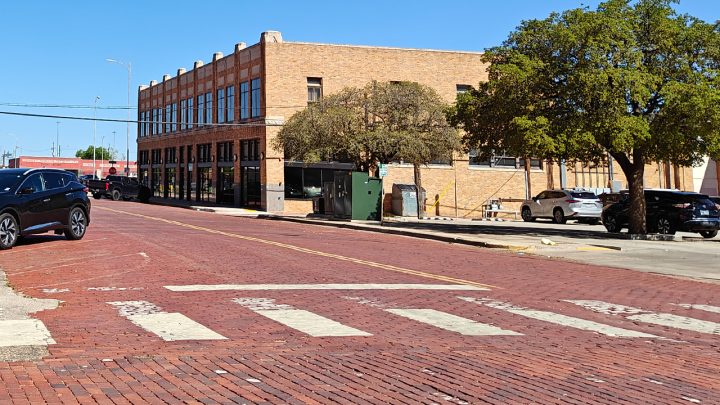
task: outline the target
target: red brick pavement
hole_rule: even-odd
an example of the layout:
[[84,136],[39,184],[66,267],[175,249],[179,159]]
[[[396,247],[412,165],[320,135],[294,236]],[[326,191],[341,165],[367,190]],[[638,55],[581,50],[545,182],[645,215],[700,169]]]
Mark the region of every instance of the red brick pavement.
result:
[[[255,219],[234,218],[180,209],[101,200],[94,204],[91,228],[83,241],[71,242],[50,235],[32,238],[0,256],[0,264],[13,287],[31,297],[62,299],[61,307],[32,315],[43,321],[58,344],[49,346],[50,356],[36,361],[0,363],[0,403],[451,403],[720,403],[720,343],[718,336],[629,321],[623,318],[594,313],[563,301],[567,299],[599,300],[720,323],[720,314],[681,308],[676,303],[720,305],[720,286],[623,270],[603,268],[402,237]],[[172,292],[162,286],[190,284],[403,283],[447,284],[439,280],[231,236],[260,238],[306,249],[496,286],[489,291],[347,291],[329,290]],[[168,312],[178,312],[229,338],[217,341],[165,341],[121,317],[109,301],[149,301]],[[231,300],[242,297],[263,297],[315,313],[373,334],[368,337],[312,337],[258,315]],[[657,335],[667,339],[620,339],[551,324],[459,300],[458,295],[492,299]],[[518,332],[524,336],[464,336],[389,314],[381,308],[431,308]],[[134,216],[106,209],[163,218],[176,223]]]

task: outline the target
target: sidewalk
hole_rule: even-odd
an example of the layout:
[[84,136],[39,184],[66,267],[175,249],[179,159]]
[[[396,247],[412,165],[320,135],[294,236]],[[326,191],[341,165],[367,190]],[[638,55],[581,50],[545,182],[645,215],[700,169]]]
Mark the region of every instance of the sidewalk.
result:
[[467,219],[458,219],[448,218],[436,219],[430,218],[422,220],[416,218],[398,217],[387,217],[382,224],[378,221],[355,221],[341,220],[323,216],[311,216],[269,213],[264,211],[232,207],[210,203],[201,203],[190,201],[152,198],[150,204],[171,206],[221,214],[221,215],[263,218],[293,222],[375,232],[422,238],[481,247],[520,250],[528,249],[529,245],[511,241],[485,237],[481,234],[449,232],[431,229],[413,229],[412,224],[442,224],[446,226],[461,225],[470,226],[480,222]]

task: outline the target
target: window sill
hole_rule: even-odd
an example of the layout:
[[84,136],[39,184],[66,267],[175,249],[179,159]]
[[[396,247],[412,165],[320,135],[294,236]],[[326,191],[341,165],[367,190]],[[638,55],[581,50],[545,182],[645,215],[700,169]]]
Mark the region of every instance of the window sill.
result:
[[[497,167],[479,166],[473,165],[469,165],[469,170],[482,171],[502,171],[507,172],[520,171],[524,171],[524,168]],[[533,172],[544,172],[544,170],[539,168],[531,168],[530,171]]]

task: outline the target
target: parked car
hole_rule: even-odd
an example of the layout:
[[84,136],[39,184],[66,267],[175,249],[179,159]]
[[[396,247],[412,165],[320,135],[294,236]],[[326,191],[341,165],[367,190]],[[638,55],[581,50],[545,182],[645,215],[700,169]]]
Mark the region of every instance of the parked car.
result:
[[87,188],[81,184],[73,173],[57,169],[0,169],[0,249],[11,249],[22,236],[53,231],[57,234],[64,234],[68,239],[75,240],[83,238],[90,222],[90,210],[91,206],[87,193]]
[[[705,238],[712,238],[716,236],[720,227],[720,211],[718,205],[706,195],[697,193],[672,190],[655,190],[649,189],[644,192],[646,204],[646,220],[648,232],[674,235],[676,231],[697,232]],[[603,210],[602,219],[604,225],[609,232],[620,232],[623,228],[627,228],[629,224],[630,199],[628,194],[625,190],[619,202],[609,205]]]
[[538,218],[550,218],[556,223],[561,224],[570,219],[575,219],[579,221],[595,224],[599,223],[602,211],[602,203],[594,193],[589,191],[573,190],[545,190],[532,199],[523,201],[521,208],[521,216],[524,221],[534,221]]
[[140,184],[138,178],[114,175],[110,175],[102,180],[88,180],[88,186],[90,191],[95,199],[99,199],[105,196],[116,201],[121,199],[128,200],[132,198],[136,198],[142,202],[147,202],[152,194],[151,190],[146,185]]
[[88,174],[90,175],[83,175],[79,176],[79,179],[81,183],[87,186],[90,179],[91,180],[97,180],[100,178],[99,177],[93,174]]

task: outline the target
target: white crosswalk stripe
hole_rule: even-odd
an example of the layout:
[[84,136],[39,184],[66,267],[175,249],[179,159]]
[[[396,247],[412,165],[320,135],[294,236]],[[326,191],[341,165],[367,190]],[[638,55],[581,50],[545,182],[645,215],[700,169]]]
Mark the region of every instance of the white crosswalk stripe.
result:
[[166,341],[191,340],[225,340],[227,338],[200,324],[180,313],[169,313],[164,311],[159,307],[147,301],[120,301],[116,302],[108,302],[108,304],[115,306],[120,314],[128,319],[134,324],[156,335]]
[[658,338],[658,336],[641,332],[624,329],[587,320],[546,311],[533,310],[515,306],[509,303],[487,299],[481,299],[469,297],[457,297],[465,301],[470,302],[505,311],[514,314],[559,325],[582,330],[590,331],[613,337],[640,338]]
[[587,300],[567,300],[565,301],[599,313],[624,316],[627,319],[657,325],[703,333],[714,334],[720,334],[720,324],[718,323],[665,313],[658,313],[638,308],[614,304],[601,301]]
[[438,311],[431,309],[386,309],[387,312],[446,330],[469,336],[522,336],[522,334],[517,332],[502,329],[492,325],[485,324],[468,319],[444,312]]
[[284,304],[275,304],[275,299],[263,298],[238,298],[233,301],[260,315],[314,337],[336,337],[359,336],[373,336],[370,333],[344,325],[340,323],[308,311],[293,308],[292,306]]
[[21,346],[44,346],[56,343],[42,321],[35,319],[25,319],[21,320],[0,320],[0,347]]
[[675,304],[678,306],[688,309],[695,309],[705,311],[707,312],[720,313],[720,307],[716,306],[707,305],[699,304]]
[[366,284],[354,284],[230,284],[208,285],[172,285],[164,286],[167,290],[178,292],[215,291],[262,291],[285,290],[431,290],[440,291],[444,290],[465,291],[486,291],[490,289],[487,288],[469,285],[449,284],[380,284],[376,283]]

